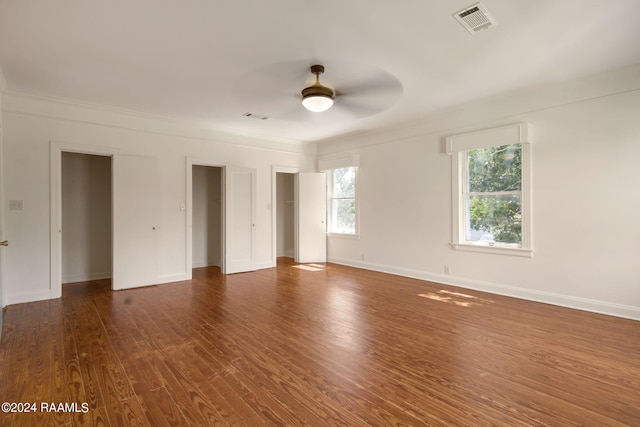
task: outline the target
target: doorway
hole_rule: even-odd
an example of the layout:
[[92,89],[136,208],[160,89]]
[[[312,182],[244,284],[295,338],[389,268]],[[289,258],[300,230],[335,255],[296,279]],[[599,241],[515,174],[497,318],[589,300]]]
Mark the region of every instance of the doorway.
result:
[[191,268],[196,268],[216,266],[222,268],[223,235],[222,172],[222,167],[193,165],[192,170],[192,263]]
[[[295,259],[296,232],[295,227],[295,185],[292,185],[290,193],[288,190],[290,179],[293,184],[295,181],[295,175],[299,172],[298,168],[272,165],[271,174],[271,203],[268,208],[271,210],[272,230],[272,238],[271,267],[277,266],[277,259],[283,252],[287,253],[287,246],[291,245],[293,252],[290,256]],[[293,213],[293,224],[289,229],[287,217],[285,213],[290,208]],[[292,230],[293,238],[292,246],[288,241],[289,230]],[[288,204],[287,201],[294,201]]]
[[[78,153],[96,155],[106,157],[111,160],[111,169],[113,172],[114,158],[118,153],[120,149],[108,147],[101,147],[79,144],[50,141],[50,191],[51,195],[50,218],[50,298],[60,298],[62,295],[62,181],[62,157],[63,153]],[[112,263],[111,276],[116,269],[112,253]],[[116,191],[112,186],[112,204],[115,197]],[[114,217],[111,225],[112,229],[116,221]],[[116,174],[112,172],[112,179]],[[112,240],[115,233],[112,232]]]
[[[272,201],[268,207],[272,212],[272,266],[276,266],[278,257],[287,252],[287,248],[293,248],[293,259],[297,263],[326,262],[326,177],[324,173],[300,173],[297,168],[278,166],[272,166]],[[293,225],[287,219],[292,211]],[[289,234],[293,235],[293,245],[288,240]]]
[[276,172],[276,203],[275,207],[276,219],[276,258],[284,257],[293,259],[295,256],[295,211],[294,180],[295,174],[290,173]]
[[221,213],[221,240],[220,261],[222,274],[230,274],[256,270],[256,221],[257,209],[256,205],[257,197],[256,169],[222,164],[213,160],[186,157],[186,203],[184,207],[186,211],[186,234],[187,238],[185,264],[186,280],[190,280],[192,276],[193,260],[193,238],[194,234],[193,225],[193,166],[202,166],[219,168],[221,176],[221,195],[220,199]]
[[61,158],[61,220],[62,224],[61,243],[61,276],[63,284],[112,278],[112,189],[111,158],[106,156],[69,152],[63,152]]

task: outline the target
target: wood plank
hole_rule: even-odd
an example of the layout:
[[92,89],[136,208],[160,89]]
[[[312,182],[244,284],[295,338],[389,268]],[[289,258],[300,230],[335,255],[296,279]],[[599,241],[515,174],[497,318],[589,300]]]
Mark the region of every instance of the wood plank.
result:
[[[66,373],[65,342],[64,337],[65,333],[64,318],[64,314],[62,300],[56,300],[51,302],[50,307],[51,312],[50,317],[51,323],[49,333],[51,337],[50,346],[50,350],[51,364],[50,369],[51,381],[50,402],[70,402],[66,380]],[[52,417],[52,424],[59,425],[67,424],[71,422],[71,417],[69,413],[60,412],[62,413],[54,413]]]
[[88,402],[89,413],[0,414],[0,425],[209,425],[232,426],[259,425],[470,425],[575,426],[586,425],[635,426],[640,418],[640,326],[637,322],[331,264],[300,268],[288,260],[280,260],[276,268],[223,277],[217,268],[195,269],[191,281],[112,293],[108,280],[65,285],[62,299],[6,307],[0,354],[0,391],[6,401]]
[[178,407],[165,388],[161,387],[153,390],[147,390],[143,391],[137,395],[144,413],[152,426],[165,426],[170,427],[184,425],[188,425],[187,421],[181,413]]

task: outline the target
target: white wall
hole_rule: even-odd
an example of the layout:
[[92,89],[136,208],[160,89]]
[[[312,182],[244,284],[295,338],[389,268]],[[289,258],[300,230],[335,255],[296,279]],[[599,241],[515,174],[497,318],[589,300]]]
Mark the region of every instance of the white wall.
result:
[[263,268],[272,266],[271,201],[271,168],[273,164],[314,171],[315,147],[308,144],[297,144],[284,141],[267,141],[223,133],[195,124],[141,115],[128,114],[117,110],[10,93],[5,93],[3,99],[5,174],[5,200],[19,199],[24,201],[24,209],[20,211],[5,211],[6,236],[11,242],[11,251],[6,252],[5,298],[9,304],[50,298],[50,141],[116,149],[122,154],[153,156],[158,159],[160,173],[159,184],[161,201],[159,239],[159,283],[186,279],[186,213],[179,206],[186,203],[186,158],[210,159],[214,164],[227,164],[257,169],[257,205],[256,234],[258,267]]
[[[557,304],[640,319],[640,271],[637,245],[640,240],[640,167],[640,66],[608,74],[546,87],[540,87],[471,104],[387,132],[326,142],[319,147],[319,158],[331,158],[347,152],[360,155],[360,240],[330,238],[328,252],[331,261]],[[451,157],[445,154],[444,138],[448,135],[517,122],[529,122],[534,126],[533,159],[533,259],[458,251],[449,246],[452,236],[451,190]],[[450,267],[451,275],[444,274],[445,265]]]
[[193,249],[192,256],[193,267],[221,266],[222,210],[221,197],[222,169],[217,167],[193,166],[192,183],[193,203],[192,214],[192,228],[193,232],[192,245]]
[[111,157],[64,152],[62,156],[62,282],[66,283],[107,278],[111,277]]
[[276,221],[277,225],[277,257],[294,257],[294,239],[295,235],[294,222],[294,174],[284,173],[277,173],[276,177],[277,217]]

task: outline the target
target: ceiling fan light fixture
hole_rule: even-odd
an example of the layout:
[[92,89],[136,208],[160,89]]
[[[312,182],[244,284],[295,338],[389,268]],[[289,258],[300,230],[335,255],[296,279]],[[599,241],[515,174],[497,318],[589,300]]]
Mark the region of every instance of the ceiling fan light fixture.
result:
[[332,106],[334,102],[332,98],[322,95],[309,95],[303,98],[302,103],[305,108],[310,111],[315,112],[323,112],[327,110]]
[[316,81],[313,85],[302,90],[302,105],[308,110],[314,112],[323,112],[329,109],[334,104],[334,93],[333,89],[322,85],[319,81],[319,74],[324,73],[324,67],[321,65],[315,65],[310,68],[312,73],[316,75]]

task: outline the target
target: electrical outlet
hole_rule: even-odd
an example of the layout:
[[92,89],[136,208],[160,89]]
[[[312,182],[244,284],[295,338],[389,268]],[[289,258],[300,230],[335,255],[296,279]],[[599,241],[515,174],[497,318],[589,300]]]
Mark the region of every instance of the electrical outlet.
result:
[[444,268],[444,273],[447,274],[451,274],[451,270],[449,265],[445,265]]

